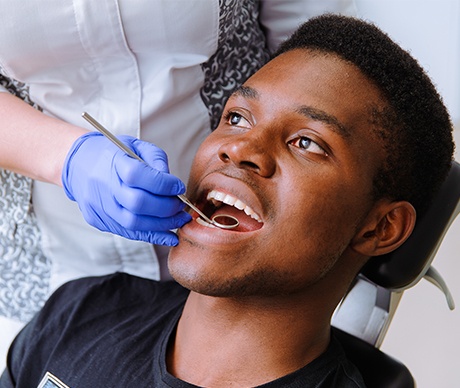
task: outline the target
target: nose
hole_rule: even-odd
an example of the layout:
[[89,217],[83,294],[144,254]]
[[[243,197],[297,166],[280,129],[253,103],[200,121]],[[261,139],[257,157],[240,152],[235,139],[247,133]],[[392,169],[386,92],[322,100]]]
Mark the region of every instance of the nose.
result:
[[276,169],[276,163],[274,158],[268,149],[270,146],[270,141],[267,139],[262,139],[254,135],[253,131],[248,133],[233,137],[219,147],[219,158],[226,163],[232,163],[239,168],[250,170],[263,177],[269,177],[273,175]]

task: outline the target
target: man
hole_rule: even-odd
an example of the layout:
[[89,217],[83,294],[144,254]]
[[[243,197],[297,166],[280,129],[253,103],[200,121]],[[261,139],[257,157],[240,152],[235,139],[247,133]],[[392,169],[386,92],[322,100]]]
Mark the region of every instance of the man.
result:
[[168,268],[179,284],[162,284],[124,274],[73,281],[56,292],[42,311],[17,338],[10,351],[7,368],[0,381],[0,387],[66,386],[71,387],[250,387],[364,387],[358,371],[349,363],[330,330],[330,316],[358,272],[370,257],[385,254],[399,247],[409,236],[415,224],[416,212],[422,212],[446,175],[452,159],[453,146],[449,116],[433,86],[416,62],[376,28],[358,20],[328,14],[305,23],[281,48],[278,54],[230,97],[219,126],[200,147],[191,172],[188,195],[209,216],[226,213],[238,218],[241,226],[232,231],[211,227],[196,217],[178,232],[180,244],[171,251]]

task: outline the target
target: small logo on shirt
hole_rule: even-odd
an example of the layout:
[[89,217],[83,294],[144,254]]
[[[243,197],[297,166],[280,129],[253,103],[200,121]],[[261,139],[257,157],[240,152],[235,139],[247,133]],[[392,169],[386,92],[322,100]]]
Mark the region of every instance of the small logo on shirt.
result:
[[56,377],[49,372],[46,372],[45,376],[43,378],[37,388],[70,388]]

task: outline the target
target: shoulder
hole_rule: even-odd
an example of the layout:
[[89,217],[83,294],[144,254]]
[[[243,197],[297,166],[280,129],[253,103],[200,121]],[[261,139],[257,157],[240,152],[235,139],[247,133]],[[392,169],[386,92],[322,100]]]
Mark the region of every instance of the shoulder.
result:
[[41,310],[26,327],[27,331],[35,334],[44,333],[49,340],[53,335],[55,328],[64,328],[72,326],[85,325],[88,320],[102,325],[106,322],[113,323],[126,317],[144,316],[147,312],[155,317],[159,312],[163,314],[169,312],[173,313],[184,304],[189,291],[174,282],[160,282],[138,277],[124,273],[116,273],[110,275],[98,277],[90,277],[74,280],[63,285],[52,294]]
[[151,301],[168,299],[168,303],[175,300],[182,302],[189,292],[175,282],[160,282],[138,277],[124,273],[116,273],[114,274],[98,277],[90,277],[74,280],[65,284],[55,291],[46,304],[44,309],[56,308],[58,306],[72,306],[76,303],[87,303],[90,299],[89,307],[99,302],[107,301],[111,301],[123,304],[130,304],[133,300],[140,301],[146,300]]
[[321,387],[360,388],[366,388],[361,374],[354,364],[349,360],[338,340],[333,335],[330,344],[325,354],[323,355],[324,359],[323,361],[325,365],[330,365],[330,367],[323,383]]
[[302,368],[293,373],[273,382],[263,386],[265,388],[273,388],[277,387],[292,388],[310,387],[321,388],[366,388],[360,373],[357,369],[347,358],[339,342],[333,336],[329,345],[325,352],[317,358]]
[[[146,350],[144,344],[159,342],[164,334],[164,327],[172,322],[181,309],[188,294],[187,290],[172,281],[162,283],[121,273],[117,273],[109,276],[85,278],[72,281],[60,287],[49,299],[43,308],[16,338],[11,347],[8,357],[7,375],[11,380],[32,381],[36,386],[47,370],[60,372],[60,376],[74,376],[84,372],[87,364],[95,365],[105,360],[104,355],[109,350],[113,352],[111,360],[125,355],[130,350],[132,358],[141,357]],[[24,386],[33,386],[28,383]]]
[[155,314],[159,311],[172,310],[183,304],[189,292],[175,282],[160,282],[138,277],[124,273],[116,273],[107,276],[82,278],[66,283],[53,293],[35,320],[35,329],[46,327],[52,322],[60,324],[65,321],[69,321],[75,324],[89,317],[102,322],[109,319],[120,319],[125,315],[143,314],[148,309],[151,314]]

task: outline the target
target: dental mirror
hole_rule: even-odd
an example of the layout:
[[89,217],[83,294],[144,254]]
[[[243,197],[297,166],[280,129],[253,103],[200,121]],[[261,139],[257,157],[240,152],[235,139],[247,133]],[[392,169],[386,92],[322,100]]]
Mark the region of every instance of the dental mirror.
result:
[[[182,195],[176,195],[179,199],[199,214],[200,218],[209,223],[219,228],[224,229],[232,229],[236,228],[239,224],[239,220],[237,218],[230,215],[222,214],[214,216],[211,220],[195,206],[191,202],[187,197],[181,194]],[[130,149],[115,136],[98,122],[90,115],[85,112],[81,115],[85,119],[100,132],[131,157],[140,161],[147,164],[147,163]],[[216,219],[226,220],[228,222],[226,224],[216,221]]]

